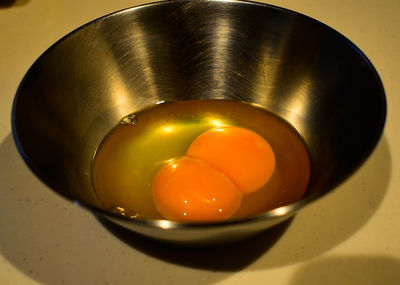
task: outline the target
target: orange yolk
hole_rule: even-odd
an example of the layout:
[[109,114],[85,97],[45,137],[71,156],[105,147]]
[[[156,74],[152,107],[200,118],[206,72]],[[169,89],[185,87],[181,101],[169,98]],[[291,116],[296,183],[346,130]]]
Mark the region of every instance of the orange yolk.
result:
[[152,188],[152,195],[158,211],[167,219],[178,220],[203,221],[214,221],[227,219],[239,208],[243,195],[231,181],[222,173],[212,168],[202,161],[185,156],[164,166],[156,175],[153,181]]
[[253,131],[239,127],[227,126],[209,130],[198,136],[189,147],[187,155],[161,168],[153,179],[152,190],[153,199],[158,210],[165,218],[174,220],[189,221],[213,221],[224,220],[233,215],[240,206],[243,195],[256,191],[270,179],[275,169],[275,158],[272,148],[265,139]]
[[272,149],[268,142],[262,137],[253,131],[243,128],[227,126],[213,129],[205,132],[197,137],[190,146],[187,152],[188,156],[202,160],[216,169],[222,172],[233,182],[238,186],[239,190],[246,194],[257,190],[265,184],[269,180],[273,173],[275,168],[275,157]]

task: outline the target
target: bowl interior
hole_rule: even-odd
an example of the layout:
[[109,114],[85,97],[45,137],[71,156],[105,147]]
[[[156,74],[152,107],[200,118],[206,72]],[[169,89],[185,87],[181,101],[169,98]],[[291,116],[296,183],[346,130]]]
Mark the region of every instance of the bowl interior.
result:
[[90,177],[91,163],[95,150],[103,138],[123,116],[160,101],[175,101],[195,99],[228,99],[258,104],[285,119],[297,129],[309,149],[312,161],[312,175],[308,195],[319,195],[330,190],[354,171],[372,151],[382,133],[386,112],[385,96],[380,79],[368,59],[347,39],[329,27],[303,15],[268,5],[237,1],[166,1],[129,9],[96,20],[67,35],[49,49],[33,64],[20,85],[13,106],[13,132],[20,152],[34,172],[55,190],[63,195],[91,206],[96,206]]

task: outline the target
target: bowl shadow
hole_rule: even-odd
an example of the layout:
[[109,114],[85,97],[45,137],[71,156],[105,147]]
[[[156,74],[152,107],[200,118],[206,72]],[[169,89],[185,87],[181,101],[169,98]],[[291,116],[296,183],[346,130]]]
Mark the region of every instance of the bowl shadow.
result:
[[0,0],[0,9],[16,7],[23,6],[29,3],[30,0]]
[[282,223],[256,235],[243,240],[228,244],[211,246],[195,247],[176,245],[154,240],[132,232],[111,222],[106,219],[99,216],[98,219],[103,226],[122,241],[132,247],[146,254],[165,261],[183,266],[214,271],[238,271],[243,269],[256,260],[272,247],[279,239],[290,225],[292,219],[289,219]]

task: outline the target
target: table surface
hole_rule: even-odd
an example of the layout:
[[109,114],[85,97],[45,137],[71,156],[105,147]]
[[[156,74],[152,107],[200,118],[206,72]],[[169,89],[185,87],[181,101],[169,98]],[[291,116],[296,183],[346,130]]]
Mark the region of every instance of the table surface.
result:
[[130,236],[110,225],[103,223],[87,212],[50,191],[30,172],[17,153],[11,133],[10,114],[13,97],[24,74],[38,56],[60,37],[91,20],[114,11],[140,4],[145,1],[63,0],[16,0],[12,6],[6,6],[12,1],[0,0],[0,285],[109,284],[269,284],[311,285],[316,284],[399,284],[400,272],[400,190],[400,175],[398,159],[400,150],[400,133],[398,127],[400,120],[400,71],[400,0],[303,0],[269,1],[269,3],[297,11],[322,21],[351,39],[371,60],[383,80],[388,102],[388,115],[384,133],[376,149],[364,165],[348,180],[335,191],[301,211],[291,222],[286,224],[283,233],[274,233],[279,237],[272,242],[271,236],[261,236],[232,247],[202,250],[188,250],[155,244],[138,236]]

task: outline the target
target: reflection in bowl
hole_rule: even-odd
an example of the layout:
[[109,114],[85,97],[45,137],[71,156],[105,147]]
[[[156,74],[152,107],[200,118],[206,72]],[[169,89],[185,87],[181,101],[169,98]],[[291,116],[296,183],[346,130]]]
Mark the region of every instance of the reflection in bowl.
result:
[[[36,174],[55,191],[129,229],[154,238],[182,244],[207,244],[232,241],[247,237],[286,220],[306,205],[331,190],[355,171],[371,153],[382,133],[386,114],[386,103],[383,87],[376,71],[362,52],[343,36],[321,23],[298,13],[259,3],[240,1],[171,1],[154,3],[132,8],[100,18],[72,32],[47,50],[33,65],[23,79],[14,101],[12,119],[14,136],[21,155]],[[307,146],[311,160],[311,176],[307,192],[302,200],[248,218],[216,223],[183,223],[160,219],[126,218],[102,210],[93,189],[91,177],[92,160],[99,144],[121,118],[162,101],[170,101],[221,99],[250,103],[265,108],[285,120],[295,128]]]

